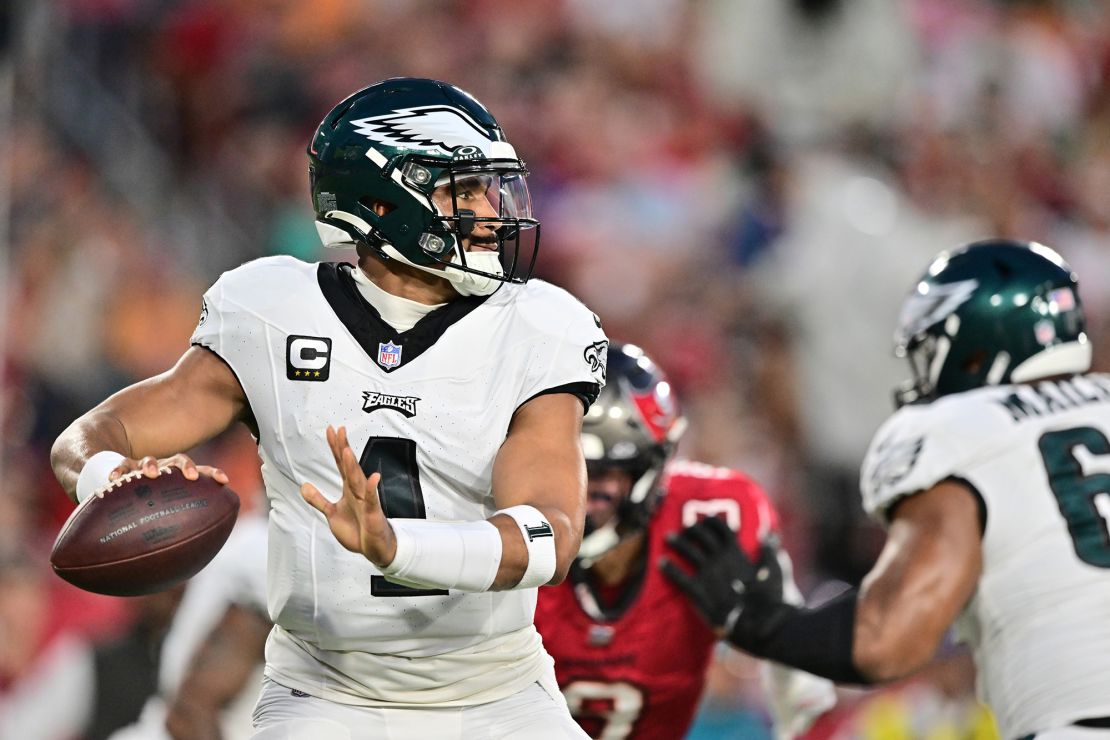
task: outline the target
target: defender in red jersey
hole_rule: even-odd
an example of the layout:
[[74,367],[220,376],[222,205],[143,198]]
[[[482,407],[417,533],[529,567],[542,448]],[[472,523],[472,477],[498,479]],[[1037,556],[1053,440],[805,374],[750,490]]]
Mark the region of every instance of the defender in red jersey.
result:
[[[754,558],[762,542],[777,529],[777,517],[764,492],[742,473],[697,463],[669,462],[685,426],[670,386],[657,367],[636,346],[612,345],[609,350],[607,386],[584,420],[582,441],[589,472],[586,536],[568,579],[559,586],[540,589],[535,621],[548,651],[554,657],[558,681],[574,717],[594,739],[615,740],[626,738],[672,740],[684,736],[696,712],[717,637],[690,602],[660,571],[658,564],[667,551],[666,538],[705,516],[721,516],[735,532],[741,547]],[[779,738],[798,735],[836,701],[830,682],[777,666],[766,671]],[[787,575],[786,596],[800,596]]]

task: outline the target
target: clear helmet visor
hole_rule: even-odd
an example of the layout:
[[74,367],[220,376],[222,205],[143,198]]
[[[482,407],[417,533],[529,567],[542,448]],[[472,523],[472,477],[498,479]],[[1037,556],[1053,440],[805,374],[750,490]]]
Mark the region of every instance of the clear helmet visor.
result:
[[432,202],[438,213],[446,217],[465,211],[472,211],[474,220],[478,223],[524,220],[533,220],[531,199],[524,173],[519,171],[492,171],[462,172],[452,171],[439,179],[432,194]]
[[[514,219],[532,219],[532,208],[530,195],[524,174],[518,171],[500,172],[458,173],[452,178],[455,198],[458,208],[469,208],[485,218]],[[451,181],[439,183],[436,190],[440,200],[451,187]]]

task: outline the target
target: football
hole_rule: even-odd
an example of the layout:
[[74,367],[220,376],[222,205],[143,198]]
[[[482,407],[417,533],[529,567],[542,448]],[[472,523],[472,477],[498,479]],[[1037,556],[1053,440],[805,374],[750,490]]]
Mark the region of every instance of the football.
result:
[[155,479],[136,472],[123,476],[110,486],[89,497],[73,511],[59,533],[51,552],[51,563],[55,572],[64,580],[87,591],[116,596],[135,596],[169,589],[196,574],[214,557],[229,536],[238,515],[239,497],[230,489],[205,476],[189,481],[179,468],[165,467]]

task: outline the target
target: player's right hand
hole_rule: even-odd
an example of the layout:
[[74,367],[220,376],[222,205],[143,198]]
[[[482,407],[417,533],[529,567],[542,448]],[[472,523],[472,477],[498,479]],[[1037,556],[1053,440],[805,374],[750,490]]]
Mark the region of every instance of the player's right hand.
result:
[[140,459],[126,458],[108,474],[108,481],[113,482],[127,474],[138,471],[148,478],[157,478],[160,470],[167,467],[175,467],[180,469],[187,480],[196,480],[202,476],[213,478],[217,482],[225,486],[230,480],[222,469],[205,465],[197,465],[189,456],[181,453],[165,458],[156,458],[152,456],[146,456]]
[[665,557],[660,564],[662,571],[692,602],[698,611],[722,638],[726,638],[738,647],[748,649],[778,627],[783,608],[792,608],[783,603],[783,578],[777,555],[777,542],[770,540],[762,543],[758,560],[754,562],[740,549],[735,532],[720,517],[707,517],[667,538],[668,546],[694,569],[692,575]]
[[302,498],[326,517],[329,527],[339,543],[347,550],[361,554],[379,567],[385,567],[392,562],[396,554],[396,537],[381,507],[377,489],[381,477],[378,471],[366,477],[349,444],[345,427],[339,427],[338,431],[329,425],[326,431],[327,440],[343,482],[343,490],[340,499],[334,503],[328,500],[316,486],[306,482],[301,487]]

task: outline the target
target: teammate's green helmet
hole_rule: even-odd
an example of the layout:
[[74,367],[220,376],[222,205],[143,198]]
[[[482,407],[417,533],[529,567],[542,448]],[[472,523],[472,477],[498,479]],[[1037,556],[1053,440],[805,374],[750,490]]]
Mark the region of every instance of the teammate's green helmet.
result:
[[[496,286],[500,282],[526,282],[533,268],[539,240],[539,223],[532,216],[525,167],[488,110],[472,96],[451,84],[428,79],[394,78],[370,86],[341,101],[320,123],[309,146],[311,193],[320,237],[327,246],[367,245],[385,259],[396,259],[422,269],[446,267],[440,274],[457,284],[464,273],[480,276],[481,283]],[[500,261],[480,259],[463,251],[461,240],[483,224],[495,233]],[[432,194],[437,191],[448,194],[452,209],[437,206]],[[485,198],[480,209],[471,203],[476,187]]]
[[1083,372],[1090,368],[1091,354],[1075,273],[1054,250],[1037,243],[997,239],[977,242],[936,257],[903,304],[895,339],[895,354],[909,358],[914,379],[896,392],[897,405],[929,400],[983,386],[1022,382],[1053,376]]

